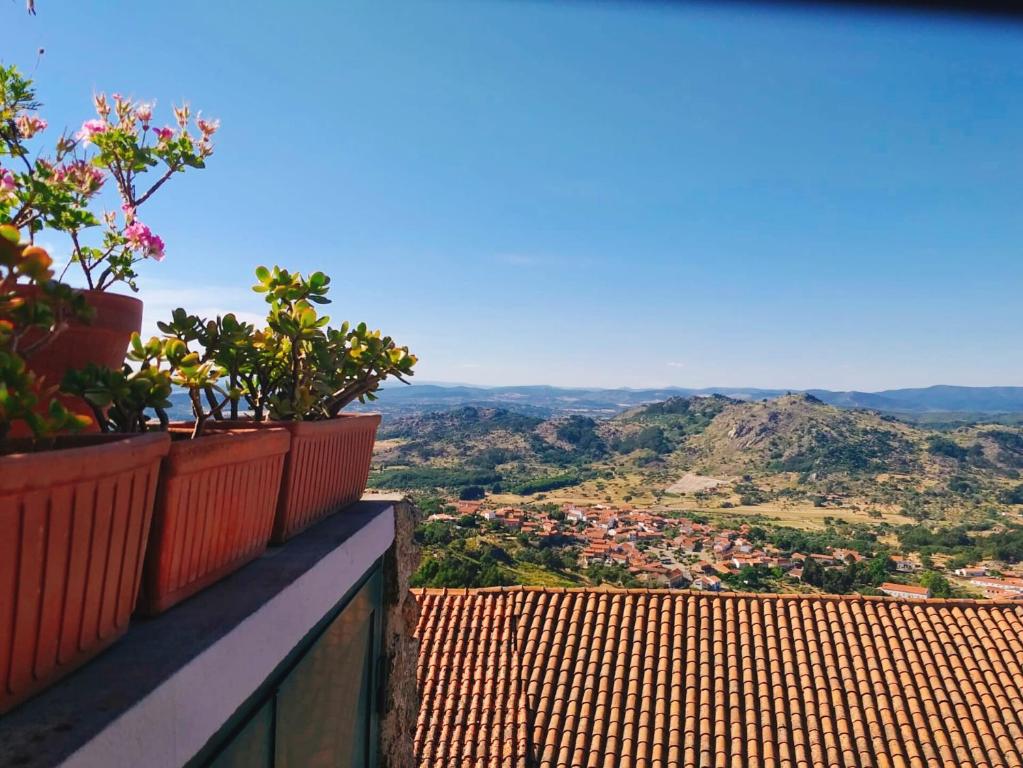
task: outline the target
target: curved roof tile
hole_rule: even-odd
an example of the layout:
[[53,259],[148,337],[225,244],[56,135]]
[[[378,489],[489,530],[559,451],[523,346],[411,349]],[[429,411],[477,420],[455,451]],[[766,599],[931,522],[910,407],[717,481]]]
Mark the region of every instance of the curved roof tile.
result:
[[612,766],[701,768],[758,765],[780,768],[895,766],[979,766],[1023,768],[1023,604],[969,600],[924,601],[850,596],[712,594],[657,590],[519,588],[416,590],[421,609],[417,633],[420,643],[418,672],[421,706],[415,746],[421,768],[479,765],[566,768]]

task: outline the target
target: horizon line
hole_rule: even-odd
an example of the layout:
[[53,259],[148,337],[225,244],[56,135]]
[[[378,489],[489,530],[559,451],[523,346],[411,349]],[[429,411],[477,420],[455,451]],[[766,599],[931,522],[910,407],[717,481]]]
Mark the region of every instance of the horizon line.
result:
[[578,385],[559,385],[539,383],[529,384],[482,384],[437,380],[413,380],[405,384],[394,381],[385,382],[384,386],[435,386],[445,388],[455,388],[460,387],[484,390],[523,388],[543,388],[565,390],[579,390],[611,392],[621,391],[638,392],[660,390],[665,391],[714,392],[727,390],[736,391],[751,391],[785,393],[809,393],[816,392],[878,394],[889,392],[912,390],[923,390],[943,388],[977,390],[1000,389],[1014,389],[1023,390],[1023,385],[1002,384],[984,385],[934,384],[918,386],[889,387],[877,390],[855,389],[833,389],[819,386],[809,387],[748,386],[740,385],[713,386],[655,385],[636,387],[625,386],[609,387]]

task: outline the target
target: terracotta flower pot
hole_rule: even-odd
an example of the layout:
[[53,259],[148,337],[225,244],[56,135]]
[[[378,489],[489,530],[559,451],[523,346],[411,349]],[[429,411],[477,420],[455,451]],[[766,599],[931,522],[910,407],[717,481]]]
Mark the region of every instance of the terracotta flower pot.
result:
[[136,600],[161,460],[171,444],[167,434],[150,434],[130,437],[101,435],[66,439],[60,442],[80,447],[0,456],[0,714],[57,680],[103,650],[125,632]]
[[138,608],[144,615],[156,615],[236,570],[265,552],[272,528],[284,461],[291,439],[285,429],[219,431],[191,441],[183,431],[173,443],[163,466]]
[[[27,360],[28,367],[38,375],[43,376],[48,384],[59,385],[68,370],[82,368],[91,363],[108,368],[121,369],[132,333],[141,331],[143,304],[138,298],[103,291],[87,290],[82,292],[95,313],[91,322],[87,324],[74,321],[50,343],[33,352]],[[61,402],[76,414],[92,417],[92,410],[79,398],[68,395],[60,395]],[[21,285],[15,291],[23,295],[36,289]],[[34,343],[36,337],[31,332],[25,339],[26,346]],[[25,436],[24,430],[14,436]]]
[[235,428],[263,429],[284,426],[291,434],[291,447],[287,457],[271,540],[271,544],[281,544],[317,521],[359,500],[366,489],[376,434],[381,418],[379,414],[345,414],[331,420],[300,422],[286,421],[278,422],[228,421],[217,424],[212,429]]

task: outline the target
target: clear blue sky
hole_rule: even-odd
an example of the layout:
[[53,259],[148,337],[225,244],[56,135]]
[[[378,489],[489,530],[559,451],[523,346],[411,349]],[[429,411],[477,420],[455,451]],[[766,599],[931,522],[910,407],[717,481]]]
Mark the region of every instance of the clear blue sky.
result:
[[199,311],[261,310],[248,291],[253,266],[270,262],[334,275],[332,315],[382,326],[421,355],[420,379],[494,384],[760,386],[874,389],[935,383],[1023,385],[1023,29],[970,21],[826,11],[481,0],[458,2],[281,2],[73,3],[37,0],[39,15],[30,19],[21,0],[0,4],[1,58],[34,72],[52,128],[89,118],[95,88],[157,99],[160,114],[182,96],[224,124],[208,171],[177,178],[144,218],[167,242],[167,260],[144,269],[142,286],[150,323],[179,303]]

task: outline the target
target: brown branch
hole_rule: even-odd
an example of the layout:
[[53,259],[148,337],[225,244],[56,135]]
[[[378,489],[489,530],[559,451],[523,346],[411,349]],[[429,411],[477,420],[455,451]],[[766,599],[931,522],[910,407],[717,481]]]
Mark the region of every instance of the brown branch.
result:
[[147,201],[171,176],[179,170],[179,167],[169,165],[167,170],[164,174],[143,196],[133,203],[133,207],[137,208]]
[[78,239],[78,234],[77,230],[70,230],[69,234],[70,234],[75,250],[75,255],[76,255],[85,275],[89,288],[94,290],[95,286],[91,275],[90,268],[86,266],[85,262],[82,256],[81,246]]
[[206,419],[206,415],[202,406],[201,397],[197,387],[189,387],[189,395],[195,420],[191,435],[191,439],[195,439],[201,436]]
[[203,389],[207,402],[211,409],[210,414],[214,419],[223,420],[223,407],[224,403],[217,404],[214,390],[211,385],[207,385]]

